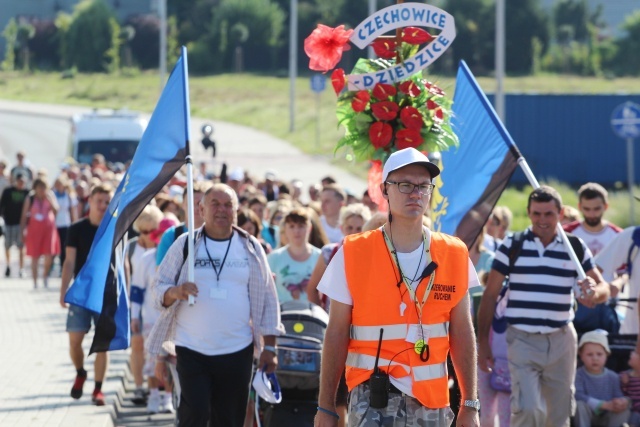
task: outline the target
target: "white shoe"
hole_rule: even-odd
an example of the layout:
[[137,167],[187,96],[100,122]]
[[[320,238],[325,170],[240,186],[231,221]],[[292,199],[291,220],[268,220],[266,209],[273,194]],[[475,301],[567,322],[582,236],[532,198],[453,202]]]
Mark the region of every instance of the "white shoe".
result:
[[161,397],[158,393],[153,395],[148,396],[147,409],[147,413],[154,414],[156,414],[160,412],[161,401]]
[[163,395],[162,394],[162,399],[161,408],[163,413],[175,413],[175,409],[173,403],[172,394],[168,392],[165,391]]

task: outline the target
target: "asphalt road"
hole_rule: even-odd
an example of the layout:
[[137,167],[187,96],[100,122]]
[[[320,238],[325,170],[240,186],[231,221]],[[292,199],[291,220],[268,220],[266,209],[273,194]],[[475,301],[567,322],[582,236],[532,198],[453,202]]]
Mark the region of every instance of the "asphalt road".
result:
[[[284,141],[262,132],[242,126],[192,117],[191,126],[192,143],[191,148],[196,165],[202,161],[207,162],[209,170],[219,173],[222,162],[227,162],[229,172],[238,167],[248,171],[258,179],[262,179],[268,170],[274,171],[280,180],[301,179],[305,186],[319,182],[322,177],[332,174],[345,188],[360,196],[366,188],[365,181],[329,163],[331,152],[324,156],[309,156]],[[81,107],[26,103],[0,100],[0,158],[4,157],[11,164],[15,162],[15,154],[20,149],[24,150],[28,158],[36,169],[46,168],[53,177],[67,155],[70,130],[70,118],[72,114],[89,110]],[[218,155],[214,161],[211,156],[211,152],[205,152],[200,142],[201,136],[200,129],[204,123],[212,123],[214,128],[213,136],[217,144]]]

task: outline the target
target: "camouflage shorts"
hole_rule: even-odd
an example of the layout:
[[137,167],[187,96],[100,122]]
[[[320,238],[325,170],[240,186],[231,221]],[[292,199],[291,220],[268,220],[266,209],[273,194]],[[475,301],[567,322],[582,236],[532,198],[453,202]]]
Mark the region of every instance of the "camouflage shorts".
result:
[[369,408],[369,385],[365,383],[357,386],[350,393],[348,420],[348,427],[450,427],[454,417],[453,411],[448,407],[437,409],[429,409],[420,404],[418,400],[405,394],[389,393],[389,405],[383,409]]

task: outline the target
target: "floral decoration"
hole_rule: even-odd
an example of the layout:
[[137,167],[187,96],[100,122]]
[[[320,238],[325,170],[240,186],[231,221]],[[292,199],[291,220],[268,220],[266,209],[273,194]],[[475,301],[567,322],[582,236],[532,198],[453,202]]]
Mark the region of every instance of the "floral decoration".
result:
[[[390,154],[400,149],[414,147],[424,152],[441,151],[458,144],[458,140],[449,123],[452,102],[439,87],[423,78],[421,71],[397,83],[378,83],[371,90],[345,91],[346,75],[344,69],[336,68],[331,74],[331,82],[335,92],[338,96],[337,113],[339,124],[345,128],[345,135],[337,143],[336,150],[345,147],[351,148],[357,161],[379,161],[384,163]],[[402,30],[399,44],[397,38],[379,38],[371,44],[378,59],[360,59],[351,73],[359,74],[375,72],[394,66],[397,62],[415,55],[422,44],[431,42],[434,37],[425,29],[414,27],[407,27]],[[305,51],[310,58],[310,69],[326,72],[330,71],[339,63],[343,52],[349,49],[348,40],[353,30],[346,30],[343,25],[336,28],[319,25],[305,41]]]
[[[369,193],[380,206],[385,207],[379,189],[382,167],[389,155],[398,150],[411,147],[426,153],[433,151],[446,151],[449,147],[458,145],[458,140],[449,123],[452,102],[439,87],[423,78],[421,71],[398,83],[378,83],[370,90],[345,91],[347,77],[344,70],[336,67],[345,51],[349,49],[348,41],[353,30],[346,30],[342,25],[334,29],[319,24],[317,29],[305,41],[305,51],[310,58],[310,69],[318,71],[327,72],[334,69],[331,74],[331,82],[338,99],[336,112],[339,124],[345,128],[345,134],[338,142],[335,149],[350,148],[357,161],[369,161],[371,165],[369,172]],[[415,55],[423,44],[430,42],[435,38],[422,28],[405,27],[398,38],[378,38],[371,45],[378,59],[360,59],[352,70],[353,75],[377,72],[394,66],[397,61],[402,61]]]

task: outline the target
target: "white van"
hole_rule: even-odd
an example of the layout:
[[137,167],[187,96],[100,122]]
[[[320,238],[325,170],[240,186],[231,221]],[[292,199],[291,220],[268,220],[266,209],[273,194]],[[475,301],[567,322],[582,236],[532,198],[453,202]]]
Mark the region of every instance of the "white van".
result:
[[90,164],[94,154],[102,154],[107,162],[119,162],[126,163],[132,159],[141,138],[147,126],[147,120],[143,118],[137,113],[126,110],[95,110],[89,113],[74,115],[71,120],[72,127],[70,138],[70,156],[80,163]]

